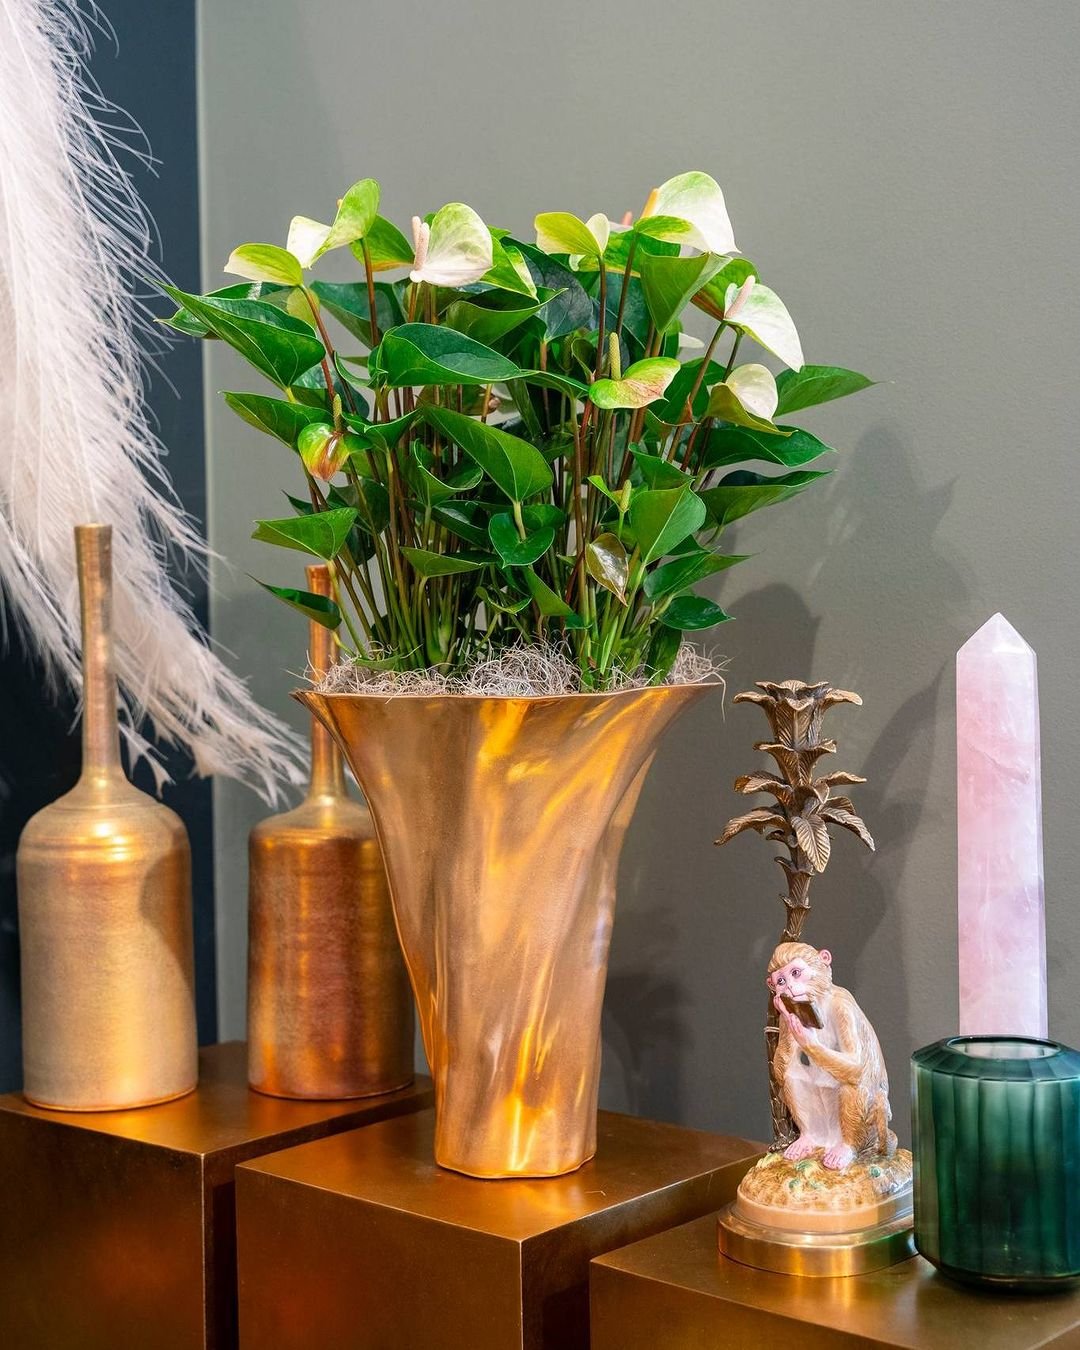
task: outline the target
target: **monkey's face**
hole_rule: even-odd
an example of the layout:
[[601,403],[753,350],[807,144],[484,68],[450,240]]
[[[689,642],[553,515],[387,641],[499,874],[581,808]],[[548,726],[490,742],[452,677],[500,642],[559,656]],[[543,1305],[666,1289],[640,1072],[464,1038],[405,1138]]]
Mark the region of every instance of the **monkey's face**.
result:
[[779,994],[796,1003],[811,1001],[815,996],[821,993],[830,975],[826,964],[823,969],[817,962],[797,959],[775,971],[767,977],[766,983],[774,995]]

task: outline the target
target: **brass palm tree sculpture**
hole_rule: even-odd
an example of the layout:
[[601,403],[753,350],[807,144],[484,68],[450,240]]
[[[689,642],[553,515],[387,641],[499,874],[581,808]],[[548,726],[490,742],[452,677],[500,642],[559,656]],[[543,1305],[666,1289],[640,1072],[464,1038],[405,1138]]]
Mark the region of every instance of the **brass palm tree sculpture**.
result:
[[[849,797],[833,794],[833,788],[866,782],[863,777],[840,770],[815,777],[819,759],[836,751],[836,741],[821,735],[825,711],[840,703],[862,704],[856,693],[832,688],[828,682],[808,684],[799,681],[769,682],[757,682],[756,690],[738,694],[734,701],[758,704],[769,721],[773,739],[757,743],[754,748],[773,757],[779,773],[761,772],[740,776],[733,785],[741,794],[769,793],[776,805],[757,809],[729,821],[716,844],[722,845],[749,829],[785,847],[788,853],[775,858],[787,877],[787,892],[781,897],[787,912],[781,942],[798,942],[809,907],[809,889],[814,876],[824,871],[831,853],[830,826],[838,826],[855,834],[873,851],[874,841]],[[778,1015],[770,999],[765,1035],[770,1074],[770,1091],[775,1147],[787,1146],[794,1128],[771,1072],[778,1036]]]

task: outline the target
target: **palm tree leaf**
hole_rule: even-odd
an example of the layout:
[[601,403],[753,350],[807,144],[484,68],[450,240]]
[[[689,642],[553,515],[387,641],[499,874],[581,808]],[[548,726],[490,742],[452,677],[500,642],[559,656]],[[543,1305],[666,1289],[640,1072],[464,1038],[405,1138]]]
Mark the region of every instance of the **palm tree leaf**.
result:
[[816,784],[829,787],[861,784],[867,782],[866,778],[846,771],[835,771],[818,779]]
[[792,822],[800,850],[804,853],[816,873],[824,871],[830,856],[831,842],[827,827],[821,819],[808,819],[802,816],[796,816]]
[[764,772],[739,776],[734,783],[734,790],[745,795],[763,791],[771,792],[781,800],[789,794],[789,786],[781,778]]
[[867,846],[871,851],[875,851],[875,843],[863,821],[858,815],[830,803],[820,811],[821,817],[857,835]]
[[746,830],[751,829],[761,832],[773,828],[786,828],[787,823],[784,817],[766,808],[760,808],[728,822],[721,837],[714,841],[718,845],[722,845]]

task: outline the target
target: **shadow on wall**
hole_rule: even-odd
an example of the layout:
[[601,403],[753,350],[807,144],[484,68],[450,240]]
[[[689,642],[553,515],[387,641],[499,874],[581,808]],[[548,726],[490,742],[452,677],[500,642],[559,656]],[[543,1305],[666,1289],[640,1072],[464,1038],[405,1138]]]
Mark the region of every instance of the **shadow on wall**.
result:
[[[931,771],[946,668],[939,654],[913,643],[911,671],[900,683],[888,669],[894,644],[880,628],[910,631],[914,595],[934,596],[936,627],[960,628],[971,586],[938,546],[938,528],[952,501],[952,484],[920,488],[909,452],[885,429],[864,436],[855,457],[864,472],[828,489],[824,549],[795,586],[773,582],[741,598],[736,607],[753,655],[737,654],[723,705],[719,696],[696,707],[670,733],[645,788],[624,853],[605,1013],[602,1103],[608,1107],[761,1138],[769,1131],[763,1038],[766,962],[783,925],[782,879],[770,848],[740,840],[717,852],[711,842],[741,804],[730,783],[760,760],[751,746],[767,731],[758,709],[730,703],[733,695],[759,678],[826,678],[864,694],[866,708],[831,714],[841,748],[835,764],[868,777],[857,798],[878,847],[872,855],[845,834],[825,876],[815,884],[806,939],[835,950],[838,982],[853,987],[878,1030],[892,1077],[892,1095],[900,1136],[905,1137],[914,984],[906,967],[912,960],[956,972],[948,943],[936,943],[919,907],[944,908],[921,880],[928,874],[952,873],[952,855],[926,859],[921,848]],[[803,596],[841,597],[863,590],[859,611],[829,614],[829,651],[818,653],[821,620]],[[879,692],[924,676],[924,682],[890,714]],[[911,557],[911,569],[899,576],[874,565],[877,558]]]

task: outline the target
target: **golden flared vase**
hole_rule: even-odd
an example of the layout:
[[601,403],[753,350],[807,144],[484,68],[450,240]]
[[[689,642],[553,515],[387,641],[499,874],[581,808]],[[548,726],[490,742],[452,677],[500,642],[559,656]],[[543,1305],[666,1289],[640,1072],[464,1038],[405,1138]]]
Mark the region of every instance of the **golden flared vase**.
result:
[[[251,832],[249,847],[248,1064],[250,1087],[281,1097],[320,1099],[364,1097],[403,1088],[413,1080],[414,1014],[406,971],[396,933],[383,861],[368,807],[349,797],[340,752],[325,728],[312,718],[311,773],[307,794],[297,809],[262,820]],[[332,638],[325,626],[310,624],[308,661],[315,678],[330,664]],[[306,573],[309,592],[330,595],[328,568],[310,566]]]
[[649,764],[664,730],[708,686],[695,685],[540,698],[297,693],[296,697],[323,721],[343,749],[370,805],[387,869],[397,926],[411,980],[436,1096],[435,1159],[443,1167],[483,1178],[553,1176],[575,1170],[595,1153],[601,1017],[620,851]]
[[86,524],[75,530],[82,616],[83,680],[82,773],[75,788],[30,818],[19,841],[17,863],[25,1095],[38,1105],[77,1112],[129,1108],[177,1098],[195,1087],[197,1076],[190,853],[186,831],[178,815],[128,782],[121,764],[111,632],[111,526]]

